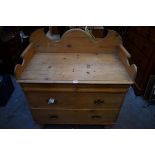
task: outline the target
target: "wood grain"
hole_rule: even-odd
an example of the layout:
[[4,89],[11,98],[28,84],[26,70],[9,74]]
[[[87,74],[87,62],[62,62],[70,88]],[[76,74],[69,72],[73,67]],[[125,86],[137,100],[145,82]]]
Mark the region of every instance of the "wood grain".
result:
[[22,60],[23,60],[22,64],[18,64],[15,66],[15,70],[14,70],[16,78],[18,79],[21,75],[24,70],[29,62],[31,61],[31,59],[33,56],[35,52],[32,44],[30,44],[24,51],[21,56]]
[[36,53],[31,60],[18,80],[25,82],[31,82],[31,83],[36,81],[52,83],[75,83],[73,82],[81,83],[85,83],[112,84],[132,84],[133,82],[129,76],[125,68],[120,61],[119,57],[118,57],[116,52],[106,52],[102,53]]
[[79,29],[73,29],[66,31],[62,37],[61,36],[61,40],[56,42],[51,40],[44,34],[43,29],[40,29],[36,31],[31,35],[30,42],[34,44],[35,50],[39,52],[50,52],[48,53],[55,52],[63,52],[61,53],[68,52],[72,52],[70,53],[77,52],[100,52],[105,51],[112,50],[117,46],[122,43],[121,37],[115,31],[109,30],[109,31],[108,35],[104,38],[98,38],[94,39],[90,34],[83,30]]
[[[31,105],[31,107],[36,108],[43,108],[58,109],[56,108],[62,109],[66,108],[75,109],[89,109],[108,108],[120,108],[122,102],[124,97],[124,93],[119,94],[113,93],[85,93],[67,92],[51,92],[41,91],[33,92],[29,91],[31,92],[26,92],[27,99],[28,99]],[[48,104],[48,102],[50,98],[54,99],[56,103],[52,104]],[[33,97],[36,96],[38,97]]]
[[131,56],[127,51],[121,44],[118,48],[118,53],[122,63],[123,63],[126,68],[127,71],[129,75],[132,79],[134,81],[136,77],[137,73],[137,66],[134,64],[130,65],[129,62],[129,58],[131,58]]
[[54,83],[21,83],[21,85],[24,91],[27,92],[38,92],[42,91],[51,92],[88,92],[105,93],[126,93],[128,89],[129,85],[125,84],[76,84]]
[[83,110],[76,109],[72,110],[68,109],[63,110],[59,109],[60,110],[41,109],[36,108],[31,110],[35,121],[42,124],[89,124],[93,125],[98,124],[99,125],[113,124],[115,121],[116,120],[119,109],[112,109],[104,110],[106,109],[95,110],[91,109]]

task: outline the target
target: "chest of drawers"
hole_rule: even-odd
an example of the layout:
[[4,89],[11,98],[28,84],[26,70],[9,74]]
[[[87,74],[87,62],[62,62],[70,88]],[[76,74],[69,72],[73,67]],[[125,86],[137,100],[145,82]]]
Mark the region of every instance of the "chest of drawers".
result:
[[134,79],[136,75],[136,67],[133,63],[131,66],[127,60],[131,57],[122,45],[121,37],[114,31],[109,31],[108,35],[104,38],[98,38],[94,39],[91,35],[84,31],[79,29],[73,29],[65,32],[60,41],[55,42],[46,37],[41,28],[32,34],[30,40],[30,44],[21,56],[23,60],[22,64],[17,64],[15,68],[15,73],[17,80],[21,85],[25,93],[31,107],[32,115],[37,122],[43,124],[91,124],[106,125],[115,123],[117,117],[126,92],[129,86],[134,83]]

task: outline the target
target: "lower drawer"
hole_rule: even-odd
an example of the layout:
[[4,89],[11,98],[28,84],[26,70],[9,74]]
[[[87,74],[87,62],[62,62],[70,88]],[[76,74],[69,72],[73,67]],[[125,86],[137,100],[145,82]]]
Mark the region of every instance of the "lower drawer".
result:
[[32,109],[32,112],[34,120],[42,124],[89,124],[94,125],[96,124],[101,125],[112,124],[115,122],[119,109],[95,110],[90,110],[92,109],[86,110],[73,109],[59,110],[39,109]]

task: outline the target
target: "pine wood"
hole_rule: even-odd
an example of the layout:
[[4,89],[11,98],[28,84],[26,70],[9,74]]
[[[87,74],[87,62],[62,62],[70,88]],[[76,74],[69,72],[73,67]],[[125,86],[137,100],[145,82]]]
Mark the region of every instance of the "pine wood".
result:
[[45,109],[40,109],[34,108],[36,109],[32,109],[32,112],[34,119],[35,120],[40,123],[43,124],[89,124],[93,125],[97,124],[103,125],[107,125],[111,124],[116,120],[119,109],[101,109],[97,110],[87,109],[82,110],[76,109],[55,110]]
[[[51,92],[43,91],[35,91],[33,92],[29,91],[27,92],[26,93],[27,99],[29,100],[32,107],[35,108],[42,108],[59,109],[63,109],[67,108],[74,109],[78,108],[79,109],[85,109],[89,108],[89,109],[108,108],[110,107],[115,108],[120,108],[122,102],[124,97],[124,93],[95,93],[97,92],[90,93],[86,92],[82,93],[72,92],[55,92],[49,91]],[[48,101],[50,98],[54,98],[56,101],[56,103],[54,104],[49,105],[48,102]],[[99,99],[99,103],[95,103],[98,101]],[[36,98],[33,96],[37,96]]]
[[137,72],[137,66],[134,64],[133,63],[130,67],[129,60],[131,57],[131,56],[127,51],[121,44],[118,48],[118,52],[121,60],[124,65],[125,66],[128,73],[133,80],[136,78]]
[[22,54],[21,57],[23,60],[22,64],[17,64],[15,67],[15,72],[16,78],[19,78],[26,67],[30,61],[33,56],[35,52],[34,48],[32,44],[32,42],[25,50]]
[[74,80],[78,80],[78,83],[99,83],[101,84],[106,83],[111,83],[115,84],[115,83],[119,84],[124,83],[132,84],[133,83],[131,79],[120,61],[118,56],[114,53],[106,52],[102,53],[39,53],[35,54],[31,61],[27,66],[20,78],[19,80],[44,81],[54,81],[57,83],[73,83]]
[[[31,45],[22,53],[23,63],[16,66],[15,73],[17,80],[21,85],[26,95],[31,107],[34,118],[39,122],[44,124],[48,123],[61,124],[110,124],[114,123],[119,111],[125,94],[129,86],[134,83],[134,79],[136,76],[136,66],[128,63],[130,56],[123,46],[120,36],[114,31],[109,31],[108,35],[104,38],[94,38],[89,34],[82,30],[78,29],[73,29],[66,32],[62,37],[60,41],[56,42],[52,41],[44,34],[42,29],[39,29],[32,34],[30,39]],[[54,105],[48,105],[47,102],[50,97],[55,98],[58,102]],[[60,115],[59,118],[54,118],[58,116],[50,116],[53,118],[49,118],[49,115]],[[101,101],[102,104],[93,104],[97,101]]]
[[61,52],[59,53],[68,52],[72,52],[70,53],[77,52],[99,52],[107,50],[110,51],[114,49],[115,47],[116,46],[121,44],[122,42],[122,41],[119,35],[114,31],[110,30],[108,34],[105,38],[98,38],[94,39],[90,34],[80,29],[72,29],[65,32],[60,41],[54,42],[56,41],[52,41],[44,34],[43,29],[39,29],[32,34],[30,40],[34,45],[34,46],[38,52]]

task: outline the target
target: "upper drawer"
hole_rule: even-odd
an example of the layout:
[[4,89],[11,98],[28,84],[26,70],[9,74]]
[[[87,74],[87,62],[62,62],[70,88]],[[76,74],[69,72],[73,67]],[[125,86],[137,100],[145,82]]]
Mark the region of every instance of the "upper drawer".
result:
[[31,105],[31,107],[38,108],[54,108],[52,109],[60,108],[65,109],[63,108],[74,109],[74,108],[78,109],[97,108],[107,108],[111,107],[116,108],[120,107],[122,100],[123,102],[124,93],[86,93],[68,92],[53,92],[39,91],[37,92],[33,91],[31,92],[26,92],[27,98]]

